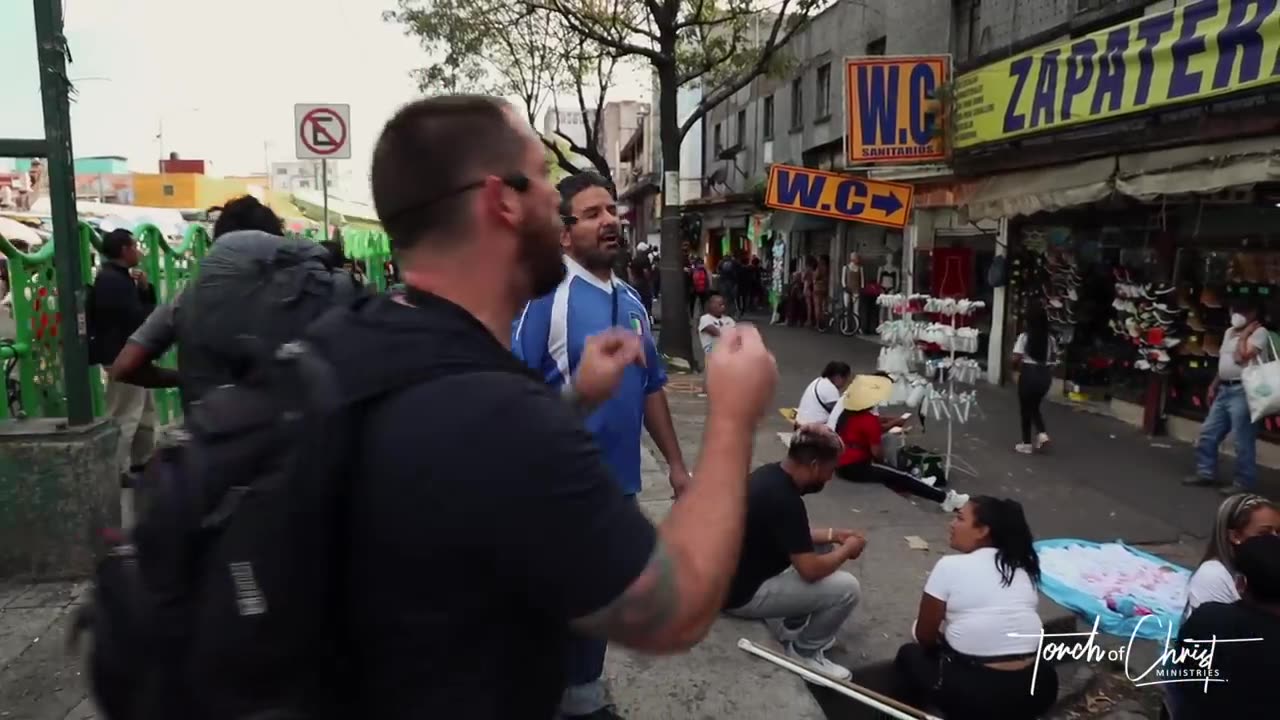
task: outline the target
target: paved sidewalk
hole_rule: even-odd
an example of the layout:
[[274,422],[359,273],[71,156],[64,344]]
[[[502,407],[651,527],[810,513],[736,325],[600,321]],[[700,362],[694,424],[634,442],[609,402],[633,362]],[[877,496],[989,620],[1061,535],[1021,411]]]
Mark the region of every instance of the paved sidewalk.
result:
[[86,695],[82,655],[67,647],[71,614],[86,598],[89,587],[85,582],[65,582],[26,584],[0,582],[0,718],[7,720],[88,720],[97,714]]

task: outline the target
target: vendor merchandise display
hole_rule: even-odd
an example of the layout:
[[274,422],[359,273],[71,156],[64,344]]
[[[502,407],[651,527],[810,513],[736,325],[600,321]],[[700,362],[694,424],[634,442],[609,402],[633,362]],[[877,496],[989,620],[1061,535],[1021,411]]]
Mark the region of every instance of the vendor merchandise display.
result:
[[[884,345],[878,361],[878,369],[894,378],[894,389],[887,404],[905,405],[917,410],[922,421],[933,420],[947,423],[947,441],[943,477],[950,471],[954,423],[968,423],[972,418],[983,417],[976,390],[957,387],[976,383],[981,376],[981,368],[977,361],[957,354],[978,352],[979,346],[979,331],[970,327],[957,327],[959,320],[985,308],[985,303],[966,299],[937,298],[926,295],[881,294],[876,301],[889,317],[877,328]],[[933,316],[932,321],[916,316]]]

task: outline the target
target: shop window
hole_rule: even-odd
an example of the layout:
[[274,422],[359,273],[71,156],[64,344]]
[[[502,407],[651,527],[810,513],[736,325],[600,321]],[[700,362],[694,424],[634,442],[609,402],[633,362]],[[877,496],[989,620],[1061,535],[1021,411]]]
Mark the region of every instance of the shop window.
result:
[[772,140],[774,137],[774,98],[771,94],[771,96],[764,98],[762,115],[763,137],[764,140]]
[[162,192],[164,197],[173,197],[175,194],[175,189],[173,185],[166,184],[162,188]]
[[737,117],[736,128],[736,147],[744,147],[746,144],[746,109],[738,110]]
[[714,152],[718,155],[723,149],[722,130],[722,126],[720,123],[716,123],[713,130],[713,146]]
[[831,66],[828,62],[817,69],[816,78],[816,115],[815,122],[822,122],[830,118],[831,114],[830,101],[830,88]]
[[792,81],[791,90],[791,130],[797,130],[802,128],[804,115],[803,108],[803,77],[797,77]]

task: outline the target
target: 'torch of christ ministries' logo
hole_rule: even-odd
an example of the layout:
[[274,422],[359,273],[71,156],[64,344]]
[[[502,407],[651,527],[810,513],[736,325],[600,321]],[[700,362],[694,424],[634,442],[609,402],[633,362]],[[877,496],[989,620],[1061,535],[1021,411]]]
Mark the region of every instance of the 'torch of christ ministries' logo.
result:
[[1041,661],[1056,663],[1067,659],[1094,663],[1106,661],[1115,662],[1123,661],[1126,677],[1138,687],[1184,683],[1202,683],[1205,691],[1210,683],[1230,682],[1214,665],[1215,652],[1220,646],[1233,643],[1261,642],[1264,638],[1234,638],[1214,637],[1199,639],[1185,638],[1180,641],[1173,637],[1173,626],[1166,628],[1162,651],[1159,657],[1145,669],[1133,668],[1133,648],[1144,623],[1148,621],[1164,624],[1157,616],[1143,616],[1139,621],[1126,645],[1115,649],[1106,649],[1097,644],[1099,617],[1088,632],[1047,634],[1042,631],[1037,635],[1010,634],[1011,637],[1037,637],[1038,645],[1031,685],[1034,691]]

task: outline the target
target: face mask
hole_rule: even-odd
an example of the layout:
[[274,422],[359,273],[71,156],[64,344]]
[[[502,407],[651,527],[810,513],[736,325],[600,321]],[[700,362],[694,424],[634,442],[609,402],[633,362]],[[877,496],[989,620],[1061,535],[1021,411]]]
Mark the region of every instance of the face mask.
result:
[[1232,327],[1236,329],[1243,329],[1248,323],[1247,318],[1243,315],[1239,313],[1233,313],[1230,318]]

